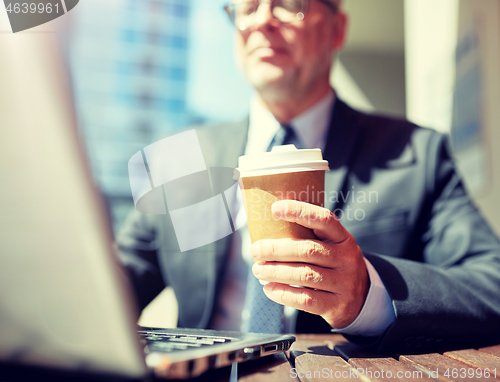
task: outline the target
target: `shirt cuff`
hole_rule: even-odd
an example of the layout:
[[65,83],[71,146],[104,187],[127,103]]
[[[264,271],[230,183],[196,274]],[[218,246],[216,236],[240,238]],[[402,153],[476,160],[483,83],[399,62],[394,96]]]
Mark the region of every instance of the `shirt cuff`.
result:
[[341,329],[331,329],[332,333],[367,336],[380,336],[395,319],[395,314],[391,299],[380,277],[375,269],[369,261],[365,258],[367,269],[371,283],[367,297],[363,307],[356,319],[352,323],[346,327]]

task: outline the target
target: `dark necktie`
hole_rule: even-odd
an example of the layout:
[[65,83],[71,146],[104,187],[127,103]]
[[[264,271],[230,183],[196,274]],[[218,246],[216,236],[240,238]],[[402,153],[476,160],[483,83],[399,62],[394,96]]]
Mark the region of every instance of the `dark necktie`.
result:
[[298,149],[303,147],[300,141],[296,135],[292,127],[288,125],[282,125],[278,131],[271,142],[270,146],[269,146],[267,151],[271,151],[271,149],[275,146],[285,145],[290,144],[294,144]]
[[[276,303],[267,298],[263,291],[263,286],[253,274],[250,267],[247,282],[247,286],[244,311],[249,315],[243,320],[242,331],[246,332],[269,333],[285,333],[285,325],[284,306]],[[284,126],[282,125],[269,146],[268,152],[275,146],[290,144],[295,144],[298,149],[301,146],[293,130],[290,126]]]

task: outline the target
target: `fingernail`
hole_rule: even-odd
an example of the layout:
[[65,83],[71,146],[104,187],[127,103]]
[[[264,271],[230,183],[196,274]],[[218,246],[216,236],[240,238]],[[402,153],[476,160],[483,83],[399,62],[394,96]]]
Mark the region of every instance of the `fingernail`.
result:
[[261,245],[260,241],[254,242],[251,246],[250,252],[252,257],[257,258],[260,256],[261,249]]

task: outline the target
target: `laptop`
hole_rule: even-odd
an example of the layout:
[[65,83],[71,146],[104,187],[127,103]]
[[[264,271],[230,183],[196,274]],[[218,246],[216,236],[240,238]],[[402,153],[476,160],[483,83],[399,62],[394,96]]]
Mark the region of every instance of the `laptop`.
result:
[[[67,68],[57,41],[58,35],[50,23],[33,30],[40,33],[0,33],[0,124],[1,128],[0,151],[0,370],[56,370],[62,373],[133,378],[146,378],[154,374],[161,377],[183,379],[198,376],[206,371],[288,350],[294,340],[293,336],[185,329],[138,328],[135,320],[137,313],[129,286],[112,247],[110,226],[101,200],[92,180],[77,127]],[[0,17],[0,30],[9,31],[4,19]]]

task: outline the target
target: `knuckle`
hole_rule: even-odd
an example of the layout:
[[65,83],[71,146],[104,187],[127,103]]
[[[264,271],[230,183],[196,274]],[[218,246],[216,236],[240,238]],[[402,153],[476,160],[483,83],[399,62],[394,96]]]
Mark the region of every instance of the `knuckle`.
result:
[[277,253],[278,247],[278,243],[275,241],[273,240],[268,243],[268,254],[271,255],[275,255]]
[[346,234],[347,236],[344,242],[348,245],[352,247],[354,252],[360,252],[361,250],[356,241],[352,235],[346,231]]
[[352,247],[344,252],[344,263],[346,268],[351,272],[355,272],[359,269],[366,269],[366,266],[363,254],[360,248],[355,241],[356,240],[350,238],[347,239],[348,243],[346,245],[352,244]]
[[288,298],[288,296],[287,292],[285,288],[283,288],[282,290],[281,288],[280,296],[280,300],[283,302],[287,302]]
[[288,201],[286,201],[285,205],[283,210],[284,216],[291,216],[293,213],[293,208],[291,207],[291,203]]
[[338,224],[339,219],[333,212],[329,211],[328,211],[325,216],[324,219],[325,224],[331,226],[329,225],[334,225]]
[[363,253],[361,249],[357,243],[352,235],[349,235],[351,240],[352,240],[355,247],[355,252],[359,255],[358,258],[361,263],[365,264],[364,257]]
[[300,274],[301,281],[308,284],[313,283],[317,283],[321,281],[322,281],[322,275],[314,270],[310,267],[307,266],[303,268],[301,273]]
[[298,204],[297,209],[297,217],[300,219],[302,219],[306,217],[307,215],[307,209],[306,205],[302,204]]
[[315,258],[319,251],[319,245],[316,243],[312,241],[307,241],[304,243],[305,247],[303,251],[304,256],[308,259]]
[[276,265],[268,265],[268,266],[264,268],[267,268],[267,274],[266,276],[273,278],[273,279],[278,277],[278,273],[279,273]]
[[313,307],[315,305],[315,301],[313,297],[308,293],[305,292],[300,295],[300,302],[304,307],[309,308]]

